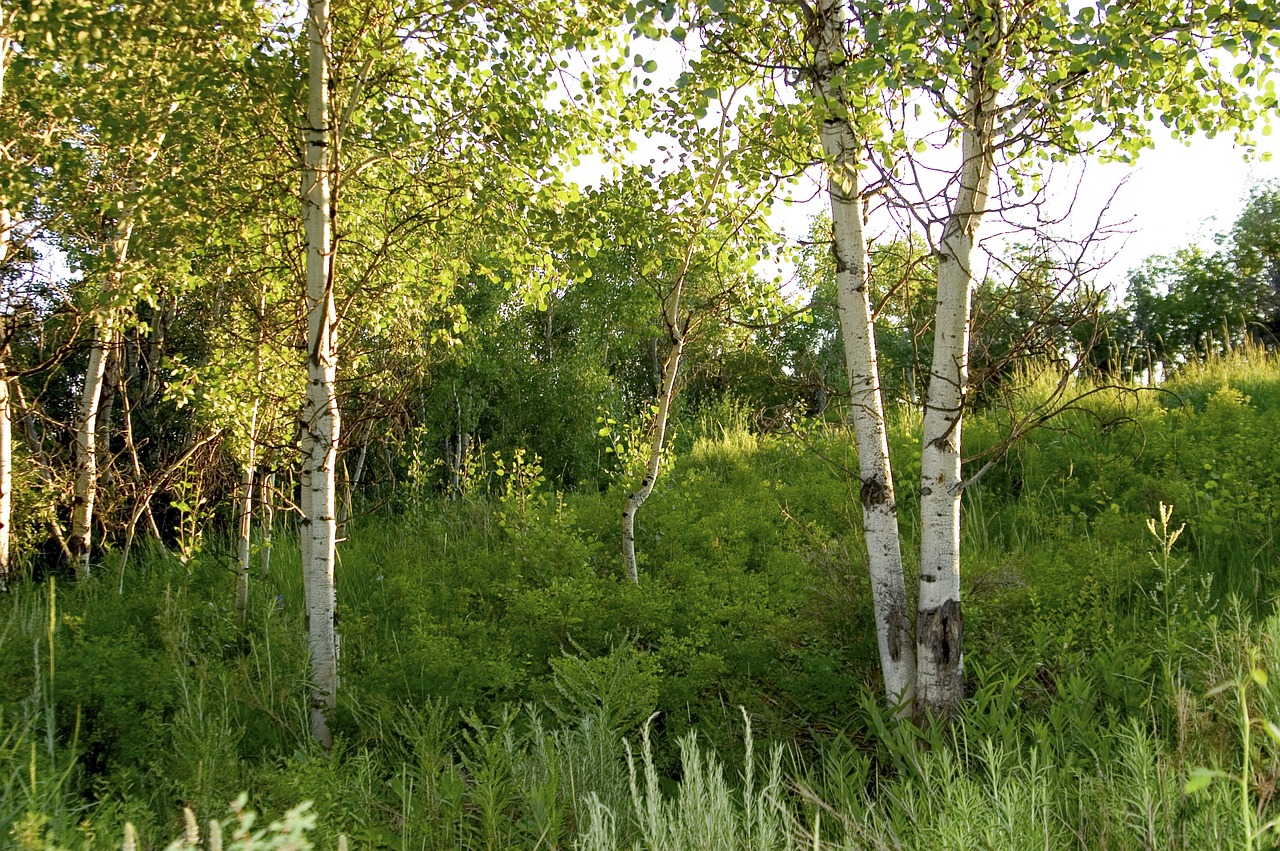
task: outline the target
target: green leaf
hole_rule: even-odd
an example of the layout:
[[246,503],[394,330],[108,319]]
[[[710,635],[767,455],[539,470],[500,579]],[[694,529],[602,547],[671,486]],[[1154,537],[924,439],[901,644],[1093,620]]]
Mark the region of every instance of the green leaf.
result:
[[1184,787],[1186,794],[1193,794],[1205,790],[1217,777],[1224,776],[1222,772],[1211,769],[1200,767],[1192,770]]

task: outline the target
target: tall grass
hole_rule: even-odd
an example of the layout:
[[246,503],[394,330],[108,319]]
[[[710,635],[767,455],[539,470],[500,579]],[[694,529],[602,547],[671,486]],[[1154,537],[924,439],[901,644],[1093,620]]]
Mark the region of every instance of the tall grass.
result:
[[[1280,443],[1272,402],[1280,399],[1280,372],[1273,362],[1239,361],[1175,375],[1161,393],[1100,392],[1019,443],[966,494],[963,543],[970,699],[951,732],[922,731],[886,716],[875,698],[875,664],[851,441],[837,429],[802,441],[755,434],[744,411],[727,404],[691,424],[638,532],[645,557],[641,587],[617,581],[617,494],[552,494],[532,485],[518,507],[505,495],[423,505],[405,515],[356,519],[337,566],[344,676],[333,752],[322,752],[308,737],[304,615],[297,550],[281,537],[271,575],[252,584],[247,628],[240,629],[230,611],[232,574],[212,549],[181,567],[158,550],[131,560],[122,595],[114,575],[63,588],[18,586],[0,602],[0,848],[120,848],[127,824],[137,850],[198,833],[203,846],[266,843],[384,849],[523,848],[1136,848],[1271,847],[1280,806],[1280,747],[1269,724],[1280,720],[1280,619],[1270,615],[1280,582],[1274,537],[1280,503],[1280,465],[1257,447]],[[913,535],[915,416],[899,411],[891,438],[898,457],[905,540]],[[997,445],[1008,414],[975,413],[968,432],[973,450]],[[249,812],[282,813],[310,801],[282,830],[245,827]],[[1038,378],[1015,410],[1031,410],[1052,387]],[[233,796],[248,795],[211,833]]]

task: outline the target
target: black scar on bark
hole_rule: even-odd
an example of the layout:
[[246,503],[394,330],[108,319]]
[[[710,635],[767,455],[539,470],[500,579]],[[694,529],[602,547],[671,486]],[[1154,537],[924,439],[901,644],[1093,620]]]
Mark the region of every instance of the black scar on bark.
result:
[[935,609],[919,611],[917,619],[917,643],[923,649],[933,654],[935,661],[940,665],[948,665],[959,658],[962,651],[963,619],[959,600],[948,600]]
[[836,247],[834,240],[832,241],[832,254],[837,274],[847,273],[851,268],[845,261],[840,252]]
[[901,605],[894,605],[886,615],[885,626],[888,632],[888,648],[890,657],[893,662],[901,661],[904,642],[908,641],[910,636],[909,621],[905,607]]
[[873,506],[884,504],[887,498],[886,489],[882,481],[877,477],[870,477],[863,480],[860,493],[861,502],[865,509]]

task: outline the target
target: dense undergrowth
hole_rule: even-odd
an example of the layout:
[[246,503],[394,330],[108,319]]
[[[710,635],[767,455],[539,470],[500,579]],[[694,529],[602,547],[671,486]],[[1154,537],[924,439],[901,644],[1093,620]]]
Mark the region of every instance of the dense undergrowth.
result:
[[[241,791],[248,795],[221,832],[226,847],[295,846],[304,833],[321,847],[378,848],[1181,848],[1275,846],[1280,723],[1280,562],[1275,537],[1280,516],[1280,365],[1254,357],[1193,367],[1160,390],[1097,390],[1014,446],[966,495],[964,555],[969,703],[951,730],[924,730],[891,721],[875,700],[877,667],[847,438],[837,431],[763,438],[728,406],[683,423],[673,466],[639,519],[640,586],[620,581],[616,493],[548,494],[534,466],[457,502],[421,501],[357,521],[338,568],[343,678],[335,749],[324,753],[308,739],[301,585],[296,555],[279,538],[270,576],[254,581],[247,628],[234,624],[230,559],[212,545],[185,566],[158,550],[131,560],[120,595],[111,555],[89,581],[26,583],[0,602],[0,845],[24,848],[120,847],[128,821],[137,848],[162,847],[176,836],[213,844],[208,827],[185,824],[182,808],[218,820]],[[974,415],[965,428],[974,471],[1008,426],[1051,392],[1034,383],[1015,397],[1012,411]],[[913,540],[918,471],[909,416],[894,428],[905,542]],[[246,810],[280,814],[304,800],[312,805],[254,841]]]

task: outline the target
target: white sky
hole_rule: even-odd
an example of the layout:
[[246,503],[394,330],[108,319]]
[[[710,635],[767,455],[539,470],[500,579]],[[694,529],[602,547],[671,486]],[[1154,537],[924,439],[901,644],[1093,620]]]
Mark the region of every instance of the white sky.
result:
[[[1195,244],[1212,249],[1214,236],[1229,229],[1240,212],[1250,188],[1262,180],[1280,180],[1280,134],[1259,139],[1259,152],[1271,152],[1272,161],[1248,160],[1245,152],[1224,135],[1213,139],[1197,138],[1189,145],[1171,139],[1161,127],[1153,134],[1155,147],[1143,152],[1136,165],[1090,162],[1060,169],[1046,186],[1046,210],[1062,216],[1074,200],[1073,212],[1051,230],[1056,234],[1077,239],[1087,235],[1110,199],[1111,206],[1103,221],[1117,232],[1095,250],[1095,260],[1107,263],[1099,273],[1097,283],[1123,286],[1130,271],[1154,254],[1171,254],[1183,247]],[[826,197],[820,196],[809,202],[776,210],[773,223],[792,240],[806,238],[810,219],[826,209]],[[981,235],[998,251],[999,233],[1013,230],[989,215]],[[888,221],[872,219],[872,231],[889,229]]]

